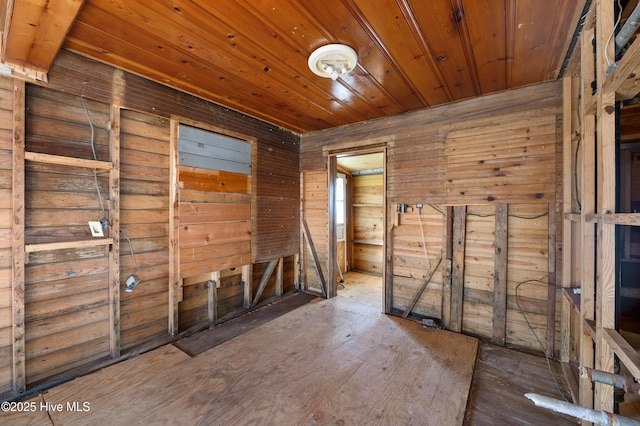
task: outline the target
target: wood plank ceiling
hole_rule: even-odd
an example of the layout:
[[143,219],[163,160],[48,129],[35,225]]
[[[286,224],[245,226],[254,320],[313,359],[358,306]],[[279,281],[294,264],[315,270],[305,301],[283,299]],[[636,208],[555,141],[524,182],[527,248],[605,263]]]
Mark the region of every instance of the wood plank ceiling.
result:
[[[303,133],[406,112],[554,79],[558,77],[586,0],[429,0],[236,0],[220,1],[198,0],[0,0],[2,8],[2,62],[47,72],[61,47],[132,72],[296,132]],[[344,43],[357,50],[359,61],[355,71],[335,81],[315,76],[307,67],[308,56],[316,48],[329,43]]]

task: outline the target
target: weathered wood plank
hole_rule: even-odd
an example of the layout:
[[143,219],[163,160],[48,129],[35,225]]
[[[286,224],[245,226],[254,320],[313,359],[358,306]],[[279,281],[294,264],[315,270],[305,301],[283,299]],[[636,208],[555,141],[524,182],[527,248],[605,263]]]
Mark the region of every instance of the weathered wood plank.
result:
[[465,253],[466,231],[466,224],[467,210],[466,206],[457,206],[453,208],[453,242],[452,265],[451,304],[451,331],[460,332],[463,326],[463,313],[465,308],[463,307],[464,297],[464,286],[465,264],[464,257]]
[[493,336],[492,341],[499,345],[504,345],[506,340],[507,302],[507,271],[508,249],[508,205],[502,204],[496,205],[495,224],[495,249],[494,272],[494,281],[493,290],[494,294],[493,313]]

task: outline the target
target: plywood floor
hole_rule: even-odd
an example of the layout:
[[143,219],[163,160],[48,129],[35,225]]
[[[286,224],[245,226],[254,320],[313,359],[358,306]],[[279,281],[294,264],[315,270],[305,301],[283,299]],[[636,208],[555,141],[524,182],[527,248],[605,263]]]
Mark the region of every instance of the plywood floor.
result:
[[[360,274],[357,279],[349,280],[337,298],[312,302],[193,357],[169,345],[51,389],[33,400],[40,404],[63,404],[62,410],[38,411],[31,416],[15,417],[5,413],[0,419],[1,424],[26,424],[30,419],[36,424],[230,424],[272,424],[276,425],[321,424],[389,424],[456,425],[463,423],[478,345],[477,339],[453,333],[422,328],[418,323],[381,314],[381,290],[372,292],[364,287],[368,277]],[[67,403],[75,402],[79,408],[86,401],[90,409],[84,412],[68,411]]]

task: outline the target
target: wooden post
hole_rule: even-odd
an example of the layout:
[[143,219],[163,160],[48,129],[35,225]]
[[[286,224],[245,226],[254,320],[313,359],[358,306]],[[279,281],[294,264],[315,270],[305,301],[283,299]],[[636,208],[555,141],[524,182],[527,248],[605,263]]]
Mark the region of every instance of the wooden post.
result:
[[25,242],[24,238],[25,222],[25,112],[25,82],[14,78],[13,111],[13,178],[12,182],[13,214],[13,254],[12,316],[13,314],[12,345],[13,367],[13,388],[16,393],[23,393],[26,389],[26,364],[25,341]]
[[277,267],[276,272],[275,296],[280,297],[282,296],[283,292],[283,266],[284,258],[280,257],[282,258],[279,258]]
[[245,308],[250,308],[252,304],[252,264],[242,265],[242,279],[244,291],[243,290],[244,298],[244,302],[243,304]]
[[[610,0],[599,0],[597,5],[596,46],[597,57],[596,64],[598,86],[597,107],[597,160],[598,192],[597,213],[603,215],[615,213],[616,177],[615,131],[615,92],[609,91],[605,92],[603,88],[609,63],[615,61],[615,43],[610,39],[614,29],[614,2]],[[597,243],[596,324],[596,370],[614,373],[614,356],[609,346],[604,339],[604,328],[615,329],[615,224],[601,222],[598,227]],[[595,409],[613,412],[613,388],[596,382],[595,388],[596,396],[594,403]]]
[[328,239],[327,274],[325,289],[327,298],[331,298],[337,296],[337,249],[336,226],[335,203],[335,186],[337,175],[337,159],[335,155],[329,155],[328,160],[328,232],[329,232]]
[[443,327],[449,330],[451,321],[452,275],[452,262],[453,240],[453,207],[449,206],[444,207],[443,226],[444,231],[443,235],[445,264],[444,268],[441,317]]
[[301,283],[301,255],[302,254],[298,253],[294,255],[294,285],[297,290],[300,291],[302,290]]
[[[568,76],[563,79],[563,143],[562,166],[563,172],[562,185],[563,195],[562,206],[563,218],[562,239],[563,237],[562,249],[561,286],[564,288],[571,286],[573,265],[572,260],[572,246],[573,236],[571,219],[565,216],[565,214],[573,213],[573,195],[574,181],[573,171],[576,166],[573,159],[572,122],[573,111],[572,106],[573,95],[572,88],[572,78]],[[562,299],[562,315],[561,324],[562,346],[560,356],[560,360],[565,363],[569,362],[569,349],[570,323],[571,313],[569,310],[569,305],[564,296]]]
[[508,204],[497,204],[495,218],[494,282],[493,331],[493,335],[492,339],[493,343],[504,346],[506,342],[506,324],[507,302],[507,263],[508,241]]
[[[592,41],[595,35],[594,28],[584,27],[581,38],[581,64],[583,84],[581,90],[582,154],[580,191],[581,201],[580,235],[582,239],[580,243],[582,250],[582,257],[580,261],[581,302],[580,337],[580,353],[579,360],[580,364],[589,367],[594,367],[594,357],[593,342],[587,331],[585,321],[594,320],[595,310],[595,272],[594,268],[595,256],[595,224],[587,221],[587,214],[595,214],[595,116],[587,113],[592,102],[591,80],[595,77],[593,61]],[[579,405],[589,408],[593,408],[593,392],[591,383],[579,381]],[[594,10],[595,3],[590,10]]]
[[384,277],[385,281],[384,296],[384,303],[383,308],[385,313],[390,314],[393,308],[393,277],[394,273],[393,268],[394,268],[393,259],[393,249],[394,231],[395,227],[393,218],[397,216],[394,213],[395,208],[391,205],[387,205],[388,211],[385,220],[387,232],[385,240],[385,260],[386,264]]
[[213,322],[217,321],[218,317],[217,312],[217,306],[218,302],[217,297],[217,288],[220,284],[220,271],[215,271],[211,273],[210,279],[207,283],[208,299],[208,318],[209,322]]
[[111,124],[109,136],[110,140],[110,157],[112,166],[109,174],[111,207],[109,211],[110,235],[114,242],[109,253],[109,274],[110,336],[110,350],[112,358],[116,358],[120,356],[120,270],[119,266],[120,216],[120,108],[116,106],[111,106],[110,111],[110,118]]
[[170,120],[170,178],[169,237],[169,284],[168,331],[170,335],[174,336],[177,334],[179,325],[179,300],[181,300],[180,272],[179,243],[179,207],[178,170],[179,163],[178,158],[178,149],[177,145],[178,141],[179,123],[175,120]]
[[556,204],[551,202],[548,206],[548,266],[547,311],[546,346],[546,353],[548,357],[553,358],[555,345],[556,303],[556,292],[557,288],[556,283],[556,250]]
[[466,206],[454,206],[453,233],[452,276],[451,295],[451,330],[457,332],[462,332],[464,291],[464,260],[466,232]]

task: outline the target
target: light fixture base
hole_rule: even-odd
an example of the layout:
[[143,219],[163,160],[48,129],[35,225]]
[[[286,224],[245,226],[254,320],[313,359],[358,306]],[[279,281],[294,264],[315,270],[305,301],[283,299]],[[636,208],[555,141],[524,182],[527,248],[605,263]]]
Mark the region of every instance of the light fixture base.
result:
[[330,78],[334,80],[345,75],[353,70],[357,64],[357,54],[354,49],[348,46],[340,44],[329,44],[318,48],[309,56],[308,65],[311,71],[318,76],[326,78]]

